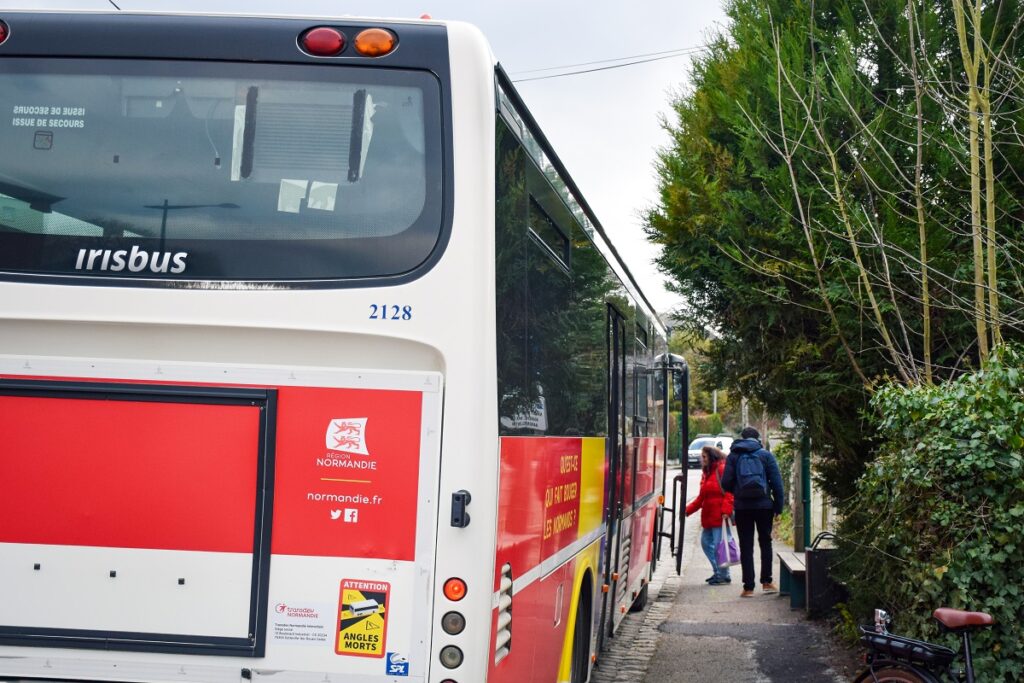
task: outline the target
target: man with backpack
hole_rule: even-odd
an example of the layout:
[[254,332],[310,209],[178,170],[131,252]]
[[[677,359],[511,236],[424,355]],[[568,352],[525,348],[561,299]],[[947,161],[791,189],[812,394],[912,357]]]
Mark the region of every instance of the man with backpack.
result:
[[761,555],[760,582],[764,594],[778,592],[772,577],[773,562],[771,537],[774,518],[779,516],[783,510],[784,500],[783,480],[775,457],[761,445],[759,432],[750,426],[741,431],[741,439],[733,442],[725,466],[721,482],[723,490],[733,494],[736,527],[739,539],[743,586],[741,597],[752,597],[755,593],[753,543],[756,528]]

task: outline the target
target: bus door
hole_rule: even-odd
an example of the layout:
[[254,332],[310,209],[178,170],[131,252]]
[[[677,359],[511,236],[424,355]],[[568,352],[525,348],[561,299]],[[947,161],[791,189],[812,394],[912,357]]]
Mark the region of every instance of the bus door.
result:
[[623,512],[623,480],[627,451],[625,407],[626,347],[626,328],[624,316],[609,305],[607,320],[608,368],[608,423],[607,456],[608,468],[606,483],[604,516],[607,526],[603,562],[603,583],[609,590],[602,593],[602,604],[598,648],[602,648],[605,637],[611,637],[616,621],[614,617],[620,584],[627,585],[627,577],[619,575],[621,555],[621,532],[629,530],[620,524]]
[[[663,399],[665,409],[661,415],[666,442],[666,468],[662,470],[662,492],[667,499],[659,514],[659,520],[654,557],[658,559],[663,538],[669,538],[671,554],[675,558],[677,574],[681,574],[682,552],[682,542],[685,526],[685,508],[688,495],[687,486],[687,446],[689,442],[688,417],[689,409],[689,367],[684,357],[674,354],[664,354],[657,359],[658,377],[661,384],[657,395]],[[682,470],[670,483],[667,479],[667,465],[669,461],[678,461]]]

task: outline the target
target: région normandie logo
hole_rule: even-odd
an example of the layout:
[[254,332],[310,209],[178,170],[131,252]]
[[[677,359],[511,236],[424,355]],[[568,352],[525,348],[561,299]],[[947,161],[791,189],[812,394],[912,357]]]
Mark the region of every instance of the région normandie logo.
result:
[[325,442],[327,448],[336,451],[365,455],[369,455],[366,445],[365,438],[367,418],[338,418],[331,420],[326,432]]

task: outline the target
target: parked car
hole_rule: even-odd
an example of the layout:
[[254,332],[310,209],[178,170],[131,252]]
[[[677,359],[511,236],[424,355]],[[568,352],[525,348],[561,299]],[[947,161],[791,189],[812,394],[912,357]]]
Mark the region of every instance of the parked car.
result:
[[691,442],[688,448],[688,455],[687,459],[689,468],[700,468],[700,456],[702,448],[706,446],[712,446],[728,453],[734,438],[727,435],[716,435],[700,434]]

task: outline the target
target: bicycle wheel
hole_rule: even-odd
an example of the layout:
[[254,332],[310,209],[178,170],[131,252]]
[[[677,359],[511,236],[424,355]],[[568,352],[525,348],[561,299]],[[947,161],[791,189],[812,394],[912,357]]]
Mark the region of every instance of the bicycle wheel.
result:
[[879,683],[930,683],[933,679],[919,674],[914,670],[909,668],[885,667],[876,670],[872,673],[871,669],[863,671],[854,683],[873,683],[876,681]]

